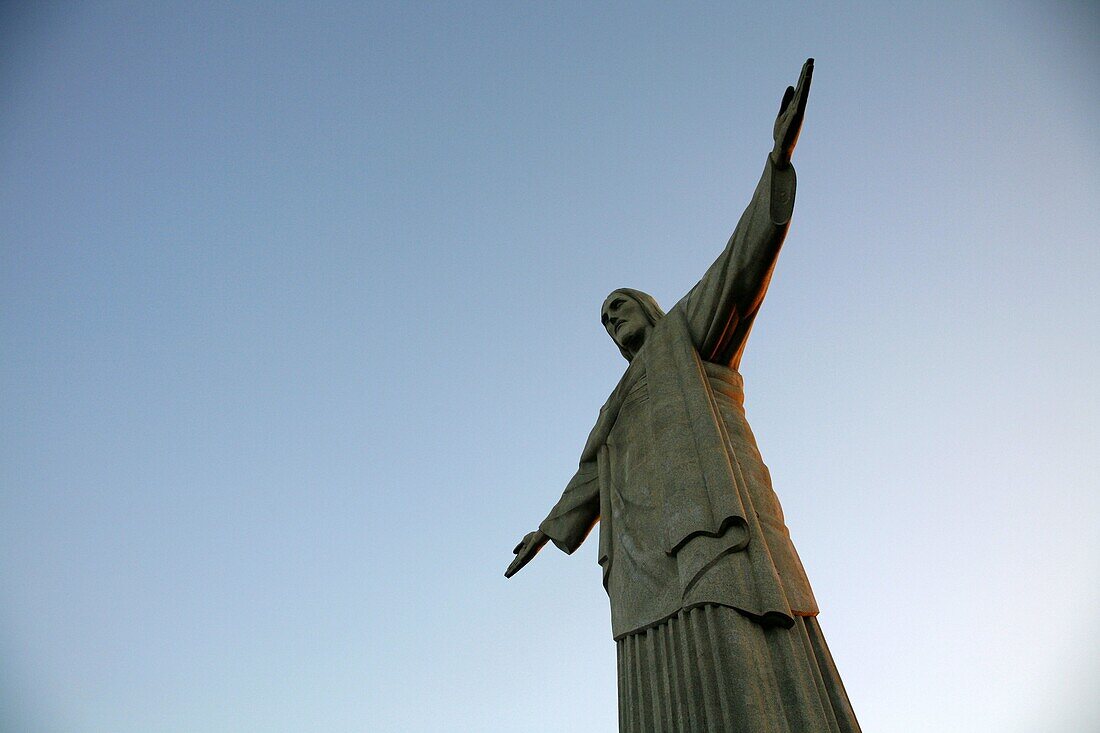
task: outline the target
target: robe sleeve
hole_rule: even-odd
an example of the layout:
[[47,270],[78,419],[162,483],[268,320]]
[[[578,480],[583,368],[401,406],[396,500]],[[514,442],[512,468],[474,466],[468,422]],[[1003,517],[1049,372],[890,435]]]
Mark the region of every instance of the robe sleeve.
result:
[[584,541],[600,517],[599,477],[596,461],[583,463],[567,486],[561,498],[540,525],[539,529],[547,535],[559,549],[568,554],[574,552]]
[[698,283],[675,307],[683,308],[694,345],[703,359],[736,368],[754,318],[766,291],[776,259],[788,228],[793,208],[796,181],[793,165],[778,169],[769,158],[752,198],[723,251]]
[[570,555],[581,545],[600,518],[600,486],[598,458],[599,450],[606,440],[612,420],[606,404],[590,434],[582,454],[578,470],[566,487],[560,499],[538,528],[547,535],[559,549]]

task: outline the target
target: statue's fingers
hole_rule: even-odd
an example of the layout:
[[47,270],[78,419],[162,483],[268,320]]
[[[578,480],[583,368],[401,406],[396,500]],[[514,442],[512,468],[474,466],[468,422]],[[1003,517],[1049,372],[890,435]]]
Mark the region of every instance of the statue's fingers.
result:
[[811,58],[806,61],[803,67],[798,84],[798,89],[800,98],[800,102],[804,105],[812,79],[814,64],[814,60]]
[[807,68],[804,77],[799,82],[799,86],[796,99],[794,103],[795,107],[795,116],[798,121],[798,125],[800,126],[807,106],[809,90],[812,78],[812,65]]
[[514,559],[505,572],[505,577],[508,578],[512,577],[512,576],[526,565],[530,558],[528,555],[519,555]]
[[513,554],[514,554],[518,555],[523,548],[525,543],[522,540],[521,542],[517,544],[515,548],[513,550]]
[[814,63],[814,58],[809,58],[804,64],[801,70],[798,84],[800,86],[808,82],[813,73]]

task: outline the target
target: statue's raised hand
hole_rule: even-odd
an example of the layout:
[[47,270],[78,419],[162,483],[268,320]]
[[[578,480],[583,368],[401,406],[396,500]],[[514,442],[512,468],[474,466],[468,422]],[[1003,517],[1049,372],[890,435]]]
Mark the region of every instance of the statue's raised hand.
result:
[[527,534],[514,549],[513,552],[516,556],[505,572],[505,577],[509,578],[517,572],[529,562],[549,540],[548,536],[540,530],[536,530]]
[[814,67],[814,61],[811,57],[805,63],[796,87],[787,87],[781,103],[781,108],[774,125],[773,136],[775,143],[771,156],[776,165],[784,168],[790,161],[801,129]]

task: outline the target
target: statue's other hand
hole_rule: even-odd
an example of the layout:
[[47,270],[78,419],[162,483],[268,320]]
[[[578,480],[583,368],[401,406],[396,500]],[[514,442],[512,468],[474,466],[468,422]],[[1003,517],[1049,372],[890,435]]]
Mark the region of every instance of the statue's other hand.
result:
[[775,146],[772,153],[773,160],[777,165],[786,166],[789,162],[798,139],[803,120],[813,73],[814,61],[811,57],[805,62],[796,86],[787,88],[782,99],[780,111],[776,119],[773,131]]
[[505,572],[505,577],[510,578],[527,564],[549,540],[546,534],[539,530],[536,530],[527,534],[514,549],[513,552],[516,556]]

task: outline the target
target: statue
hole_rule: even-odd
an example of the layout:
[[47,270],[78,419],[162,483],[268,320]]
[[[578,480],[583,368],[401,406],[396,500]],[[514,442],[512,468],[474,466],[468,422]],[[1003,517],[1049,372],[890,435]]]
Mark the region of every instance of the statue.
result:
[[582,452],[579,469],[543,522],[517,544],[506,578],[521,570],[548,541],[571,554],[599,521],[599,561],[610,602],[617,656],[620,732],[671,732],[818,733],[859,731],[859,727],[817,621],[819,610],[744,412],[742,378],[737,371],[749,332],[764,296],[793,211],[796,175],[790,161],[803,121],[813,70],[812,58],[804,66],[797,85],[786,89],[773,130],[774,143],[759,184],[725,249],[695,287],[665,314],[651,296],[626,287],[612,292],[602,305],[601,321],[629,364],[603,408]]

